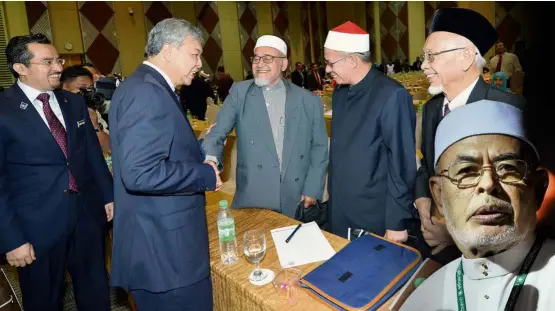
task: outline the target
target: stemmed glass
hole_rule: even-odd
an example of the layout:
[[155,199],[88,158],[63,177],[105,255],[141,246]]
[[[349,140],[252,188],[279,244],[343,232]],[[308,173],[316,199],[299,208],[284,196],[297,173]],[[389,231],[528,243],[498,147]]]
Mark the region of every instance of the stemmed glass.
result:
[[250,230],[244,233],[243,239],[243,243],[244,253],[248,260],[255,264],[255,268],[249,275],[249,280],[252,282],[259,282],[263,280],[267,277],[268,273],[264,270],[259,268],[259,263],[263,258],[265,254],[266,250],[266,238],[263,230],[259,229],[254,230]]

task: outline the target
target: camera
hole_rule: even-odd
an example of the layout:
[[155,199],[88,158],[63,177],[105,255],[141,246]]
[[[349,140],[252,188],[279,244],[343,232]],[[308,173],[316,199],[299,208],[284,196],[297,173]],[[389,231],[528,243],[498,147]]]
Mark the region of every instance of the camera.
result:
[[85,89],[80,89],[80,93],[83,97],[88,108],[98,111],[100,111],[103,106],[105,99],[105,95],[99,92],[98,92],[93,88],[87,88]]

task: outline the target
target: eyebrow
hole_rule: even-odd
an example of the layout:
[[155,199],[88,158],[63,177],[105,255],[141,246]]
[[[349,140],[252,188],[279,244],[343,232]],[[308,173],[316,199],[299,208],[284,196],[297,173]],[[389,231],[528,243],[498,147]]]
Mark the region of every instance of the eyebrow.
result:
[[[492,160],[492,162],[496,162],[505,160],[514,159],[520,159],[520,156],[516,153],[508,152],[510,153],[505,153],[495,156]],[[457,156],[456,162],[460,162],[464,161],[469,162],[479,162],[479,158],[478,157],[466,154],[462,154]]]

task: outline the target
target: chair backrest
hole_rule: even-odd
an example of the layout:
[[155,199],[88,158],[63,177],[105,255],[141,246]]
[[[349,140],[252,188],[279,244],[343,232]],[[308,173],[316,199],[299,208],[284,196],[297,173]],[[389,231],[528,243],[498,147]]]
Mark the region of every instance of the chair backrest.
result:
[[214,104],[208,104],[205,118],[207,121],[212,122],[212,123],[216,121],[217,115],[221,107]]

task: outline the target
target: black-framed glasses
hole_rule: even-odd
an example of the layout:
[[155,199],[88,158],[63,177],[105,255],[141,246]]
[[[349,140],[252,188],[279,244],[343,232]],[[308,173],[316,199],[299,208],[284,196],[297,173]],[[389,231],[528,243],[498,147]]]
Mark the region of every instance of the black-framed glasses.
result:
[[440,51],[435,53],[427,52],[424,53],[424,60],[428,60],[429,63],[432,63],[434,60],[435,56],[451,52],[464,49],[467,47],[458,47],[460,48],[456,48]]
[[250,58],[251,62],[254,64],[258,64],[262,59],[263,63],[269,64],[273,62],[275,58],[280,59],[284,59],[287,57],[283,56],[277,56],[269,55],[266,55],[262,56],[254,56]]
[[41,65],[49,66],[50,67],[56,64],[62,66],[65,64],[65,59],[61,58],[57,58],[59,59],[49,59],[43,60],[40,62],[30,62],[30,64]]
[[332,62],[325,60],[324,63],[326,67],[329,66],[331,68],[333,68],[334,64],[335,64],[345,59],[349,56],[357,53],[349,53],[347,54],[346,54],[337,60]]
[[485,170],[491,170],[495,178],[501,182],[510,185],[521,184],[525,182],[531,167],[528,163],[523,160],[517,159],[507,159],[494,162],[493,165],[483,166],[475,162],[465,161],[456,162],[450,165],[447,169],[440,172],[439,176],[447,178],[455,185],[463,188],[476,186],[480,182]]

